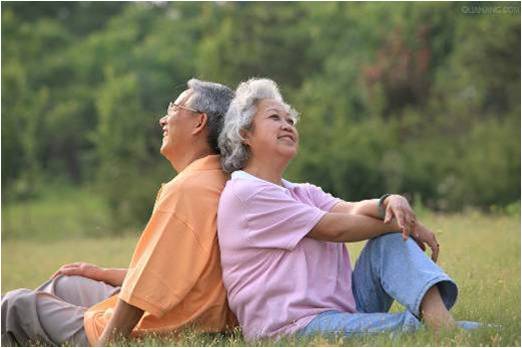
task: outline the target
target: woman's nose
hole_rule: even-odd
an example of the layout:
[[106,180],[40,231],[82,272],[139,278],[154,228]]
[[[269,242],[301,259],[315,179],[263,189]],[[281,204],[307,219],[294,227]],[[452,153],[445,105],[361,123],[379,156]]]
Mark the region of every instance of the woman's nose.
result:
[[282,127],[282,129],[290,131],[293,129],[293,125],[287,122],[283,122]]

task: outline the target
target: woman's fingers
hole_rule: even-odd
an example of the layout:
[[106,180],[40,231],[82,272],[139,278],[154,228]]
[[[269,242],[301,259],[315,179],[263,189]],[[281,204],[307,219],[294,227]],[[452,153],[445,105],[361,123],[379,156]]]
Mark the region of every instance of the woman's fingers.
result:
[[417,230],[417,223],[415,215],[414,218],[412,222],[413,226],[412,230],[414,234],[415,237],[418,238],[420,237],[420,235],[418,231]]
[[405,225],[406,223],[408,229],[413,236],[415,237],[419,237],[419,235],[417,231],[416,230],[416,217],[414,213],[409,209],[406,209],[405,220]]
[[424,242],[423,242],[415,237],[413,237],[413,239],[417,244],[422,251],[425,251],[426,250],[426,246],[425,246]]
[[415,215],[408,206],[396,206],[388,205],[385,211],[384,223],[388,223],[392,221],[393,218],[395,218],[400,229],[404,240],[406,240],[410,234],[414,237],[419,238],[419,234],[416,230],[416,217]]
[[434,262],[436,262],[438,258],[439,253],[439,249],[440,247],[434,235],[433,234],[429,241],[428,242],[428,246],[429,244],[431,251],[432,249],[432,255],[431,257]]
[[402,232],[403,239],[407,241],[410,231],[408,228],[408,226],[404,217],[404,215],[401,211],[397,211],[393,213],[395,213],[395,216],[397,220],[397,222]]

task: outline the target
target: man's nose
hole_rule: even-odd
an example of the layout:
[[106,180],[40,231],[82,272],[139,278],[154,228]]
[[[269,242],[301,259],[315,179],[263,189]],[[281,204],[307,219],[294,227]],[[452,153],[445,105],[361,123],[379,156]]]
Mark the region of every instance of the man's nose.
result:
[[159,119],[159,123],[161,127],[162,125],[162,127],[166,124],[166,120],[168,116],[166,115],[165,115]]

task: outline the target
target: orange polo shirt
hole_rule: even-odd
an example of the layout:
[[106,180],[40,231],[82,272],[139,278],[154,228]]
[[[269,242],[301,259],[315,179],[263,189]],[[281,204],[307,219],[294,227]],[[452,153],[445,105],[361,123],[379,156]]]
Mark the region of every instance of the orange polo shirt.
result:
[[169,182],[163,185],[158,194],[152,215],[136,247],[120,293],[88,309],[84,316],[84,326],[87,337],[91,345],[97,342],[110,318],[118,298],[145,311],[144,315],[134,329],[132,335],[137,336],[149,332],[166,332],[181,329],[188,326],[198,331],[213,332],[223,331],[236,325],[236,320],[229,309],[223,284],[217,236],[217,211],[219,198],[224,186],[226,179],[219,162],[219,156],[213,155],[194,161]]

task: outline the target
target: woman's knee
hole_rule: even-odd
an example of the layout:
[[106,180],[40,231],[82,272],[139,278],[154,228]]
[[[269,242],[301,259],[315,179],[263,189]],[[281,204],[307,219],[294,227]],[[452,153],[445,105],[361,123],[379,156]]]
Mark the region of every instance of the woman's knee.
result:
[[423,252],[414,240],[410,237],[406,240],[404,240],[401,232],[390,232],[369,240],[360,255],[365,255],[366,259],[368,256],[374,263],[377,259],[381,260],[384,258],[395,257],[399,255],[409,258],[425,257]]
[[372,239],[368,241],[367,245],[370,246],[374,246],[372,245],[379,246],[393,244],[397,244],[400,242],[404,242],[401,232],[390,232],[381,235]]

